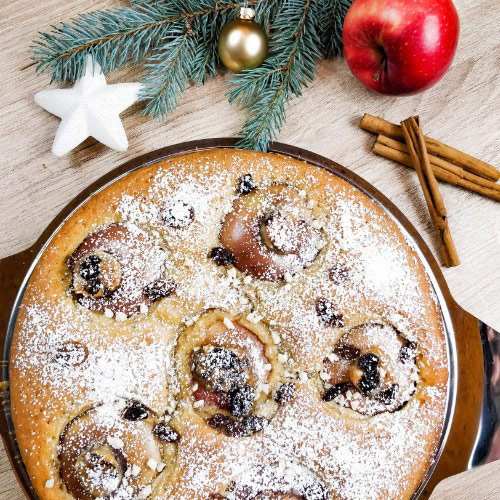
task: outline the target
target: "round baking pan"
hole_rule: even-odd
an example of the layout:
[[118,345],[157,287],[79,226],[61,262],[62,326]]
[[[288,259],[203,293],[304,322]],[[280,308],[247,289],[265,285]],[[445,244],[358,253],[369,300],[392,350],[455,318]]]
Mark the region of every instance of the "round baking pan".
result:
[[[500,452],[493,445],[497,426],[498,412],[494,402],[500,397],[500,385],[497,381],[500,361],[499,353],[500,335],[492,329],[464,310],[453,300],[439,267],[428,247],[416,230],[398,209],[385,196],[364,180],[346,168],[328,159],[305,150],[284,144],[273,143],[268,151],[299,159],[326,170],[346,180],[380,205],[398,225],[414,248],[426,269],[439,302],[446,333],[449,373],[448,396],[444,426],[436,456],[423,481],[413,496],[426,498],[437,482],[444,478],[499,457]],[[37,499],[19,453],[10,411],[9,374],[10,347],[18,312],[29,277],[40,256],[53,236],[67,219],[96,192],[131,172],[166,158],[195,151],[218,148],[235,148],[236,139],[204,139],[163,148],[128,162],[110,172],[83,191],[58,214],[33,246],[22,252],[0,260],[0,284],[3,296],[0,306],[0,339],[4,345],[1,369],[0,388],[2,392],[2,410],[0,414],[0,431],[11,463],[20,483],[28,498]]]

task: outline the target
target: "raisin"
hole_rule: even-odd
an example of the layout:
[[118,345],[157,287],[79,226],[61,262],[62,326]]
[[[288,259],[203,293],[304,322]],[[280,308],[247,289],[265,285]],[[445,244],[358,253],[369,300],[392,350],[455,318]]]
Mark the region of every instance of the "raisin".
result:
[[334,353],[343,359],[351,361],[357,359],[360,355],[360,349],[351,344],[338,344],[335,348]]
[[358,384],[361,391],[366,395],[372,391],[378,386],[380,381],[377,369],[378,369],[379,358],[375,354],[369,353],[362,356],[358,359],[358,365],[360,369],[364,372]]
[[345,266],[339,265],[334,265],[329,271],[329,277],[332,282],[336,284],[340,284],[344,283],[348,280],[349,276],[349,271]]
[[245,385],[238,388],[232,392],[229,407],[228,409],[231,414],[236,417],[243,417],[248,415],[252,409],[254,403],[255,393],[254,389],[250,385]]
[[405,363],[415,356],[415,355],[417,348],[417,343],[412,341],[407,340],[405,344],[401,349],[399,355],[399,360],[403,363]]
[[328,500],[330,497],[327,491],[323,485],[316,483],[306,486],[303,496],[304,500]]
[[335,328],[340,328],[344,326],[343,320],[343,316],[335,312],[333,304],[325,298],[319,298],[316,302],[316,311],[320,319],[326,324]]
[[153,301],[156,301],[169,296],[176,290],[176,284],[173,282],[165,279],[161,279],[147,285],[144,289],[144,295]]
[[85,287],[85,291],[90,295],[95,295],[100,291],[101,287],[101,282],[97,279],[91,279],[87,284]]
[[231,420],[226,426],[226,432],[228,436],[233,437],[243,437],[246,435],[251,435],[251,433],[249,434],[245,434],[246,430],[244,425],[242,421],[235,421]]
[[393,403],[395,399],[398,389],[399,391],[399,386],[398,384],[394,384],[389,387],[379,392],[375,397],[376,400],[381,403],[385,405],[389,405]]
[[229,422],[226,427],[226,432],[228,436],[235,437],[246,437],[260,431],[266,426],[267,420],[265,417],[257,416],[248,416],[241,420],[233,421]]
[[251,174],[246,174],[240,178],[238,182],[237,191],[240,194],[244,195],[248,194],[254,190],[256,189],[256,187],[253,181]]
[[404,401],[403,403],[393,410],[390,412],[392,413],[402,410],[408,403],[410,401],[408,400]]
[[214,347],[207,350],[203,349],[196,352],[192,355],[193,373],[206,388],[212,391],[228,393],[234,391],[238,388],[244,385],[247,378],[246,363],[239,358],[233,351],[222,347]]
[[173,201],[165,208],[162,214],[162,218],[165,224],[170,227],[177,228],[185,228],[189,226],[194,219],[194,208],[186,202],[182,201]]
[[358,367],[366,373],[369,372],[374,372],[377,370],[379,361],[378,357],[375,354],[369,353],[362,356],[358,359]]
[[365,372],[361,378],[358,385],[363,394],[366,395],[373,391],[379,384],[379,376],[377,371],[372,372]]
[[210,258],[212,258],[217,265],[224,266],[232,265],[235,261],[234,256],[231,251],[228,250],[223,247],[213,247],[210,253]]
[[79,273],[82,278],[86,280],[92,280],[97,278],[100,272],[100,268],[101,258],[96,255],[90,255],[83,260],[80,265]]
[[147,407],[142,404],[138,402],[134,402],[128,407],[127,407],[123,414],[123,418],[126,420],[133,421],[143,420],[148,418],[149,414]]
[[161,442],[169,443],[173,443],[178,442],[180,438],[179,434],[170,427],[164,423],[160,422],[153,428],[153,432],[156,436]]
[[77,366],[85,362],[88,356],[88,351],[87,347],[79,342],[75,341],[67,341],[60,347],[58,349],[54,357],[55,361],[60,364],[64,366]]
[[323,396],[323,400],[327,402],[329,402],[333,400],[337,397],[342,394],[345,394],[352,386],[353,385],[349,382],[341,382],[328,389]]
[[282,404],[287,403],[293,399],[295,392],[295,386],[292,382],[282,384],[276,392],[274,399],[278,404]]
[[221,429],[226,427],[229,422],[231,422],[231,418],[230,417],[220,413],[216,413],[212,418],[207,419],[206,423],[211,427],[215,429]]

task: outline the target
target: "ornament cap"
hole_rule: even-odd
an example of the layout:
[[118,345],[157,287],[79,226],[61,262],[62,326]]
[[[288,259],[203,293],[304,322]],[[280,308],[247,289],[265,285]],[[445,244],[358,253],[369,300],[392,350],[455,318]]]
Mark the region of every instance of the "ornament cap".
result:
[[240,9],[240,13],[239,15],[240,19],[250,20],[254,18],[255,16],[255,10],[249,7],[241,7]]

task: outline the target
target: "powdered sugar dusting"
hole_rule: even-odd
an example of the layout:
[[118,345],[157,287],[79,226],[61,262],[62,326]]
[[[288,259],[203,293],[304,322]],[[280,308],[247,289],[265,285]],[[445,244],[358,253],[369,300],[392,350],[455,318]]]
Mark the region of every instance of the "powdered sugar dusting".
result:
[[[203,499],[215,492],[234,499],[246,487],[264,491],[303,491],[307,488],[324,488],[337,498],[396,498],[413,493],[436,451],[445,406],[447,362],[443,330],[429,282],[415,252],[382,210],[348,184],[295,161],[241,152],[214,153],[180,157],[151,169],[148,181],[113,186],[114,219],[155,240],[155,267],[162,269],[163,277],[177,284],[175,293],[149,306],[139,304],[132,317],[119,318],[115,311],[93,312],[74,302],[68,291],[69,282],[64,260],[80,241],[62,241],[46,250],[56,262],[44,276],[43,269],[29,285],[17,328],[11,363],[15,419],[22,452],[31,474],[60,486],[57,456],[60,435],[67,423],[90,408],[97,409],[94,417],[110,428],[108,444],[129,454],[126,424],[120,424],[121,406],[138,400],[175,429],[180,436],[175,457],[176,479],[171,481],[172,467],[166,456],[143,456],[137,466],[152,477],[137,496],[142,498]],[[230,438],[208,427],[196,414],[188,400],[180,400],[175,348],[180,334],[208,309],[218,309],[266,326],[280,354],[269,363],[283,363],[284,380],[293,380],[298,389],[291,403],[283,404],[264,430],[246,438]],[[219,246],[220,225],[238,197],[238,178],[249,173],[258,190],[281,182],[293,186],[303,199],[315,231],[321,231],[321,248],[306,269],[286,274],[284,280],[275,282],[253,279],[233,266],[219,266],[209,257],[211,249]],[[417,392],[402,410],[367,417],[351,409],[322,401],[320,372],[325,358],[339,338],[355,326],[377,322],[391,325],[418,346],[419,356],[437,375],[418,380]],[[273,238],[286,253],[294,249],[287,224],[279,219],[270,229]],[[335,325],[318,316],[316,305],[319,298],[331,304],[339,320]],[[82,346],[79,357],[67,356],[68,362],[60,363],[57,354],[68,340]],[[131,469],[116,498],[130,497],[133,474]],[[109,219],[91,221],[93,227],[103,227]],[[100,199],[98,194],[93,200],[97,220]],[[33,429],[32,439],[26,429]]]

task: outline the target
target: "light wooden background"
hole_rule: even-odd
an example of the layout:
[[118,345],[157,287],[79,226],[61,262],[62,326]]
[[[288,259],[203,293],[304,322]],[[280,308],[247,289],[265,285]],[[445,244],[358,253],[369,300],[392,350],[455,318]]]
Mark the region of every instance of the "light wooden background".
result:
[[[122,115],[130,143],[129,152],[114,152],[90,139],[62,160],[51,156],[50,148],[59,120],[36,106],[33,99],[35,92],[49,87],[49,77],[35,75],[28,47],[39,31],[48,30],[50,25],[84,12],[125,3],[117,1],[79,0],[0,0],[0,67],[2,71],[0,97],[0,149],[1,153],[0,198],[0,258],[21,251],[33,243],[52,218],[82,189],[111,169],[129,159],[161,147],[188,140],[236,135],[245,120],[245,112],[227,103],[224,73],[203,87],[187,89],[176,112],[163,124],[141,116],[141,105],[135,105]],[[412,114],[419,114],[427,134],[500,167],[500,2],[496,0],[455,0],[463,26],[457,55],[450,71],[436,87],[420,95],[402,98],[380,97],[362,88],[352,76],[342,59],[321,62],[316,79],[301,98],[292,102],[288,111],[288,120],[278,140],[308,149],[342,163],[372,183],[395,203],[418,229],[438,257],[438,248],[415,173],[368,153],[375,138],[356,127],[363,112],[380,115],[397,122]],[[500,203],[444,184],[442,191],[450,218],[451,230],[463,264],[444,272],[453,295],[462,306],[496,329],[500,331]],[[494,464],[482,471],[479,483],[473,478],[461,480],[458,486],[444,484],[436,498],[500,498],[500,486],[496,486],[500,465]],[[0,443],[0,500],[16,500],[23,498]],[[140,67],[110,74],[108,82],[133,81],[141,77]]]

